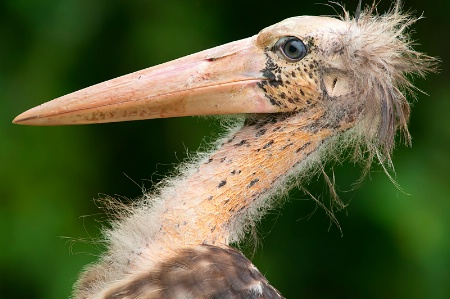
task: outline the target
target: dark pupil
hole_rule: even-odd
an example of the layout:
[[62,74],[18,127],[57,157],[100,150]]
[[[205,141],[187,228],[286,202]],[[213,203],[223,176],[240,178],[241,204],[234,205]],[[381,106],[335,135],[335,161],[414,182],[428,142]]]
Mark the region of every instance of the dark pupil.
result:
[[297,51],[299,50],[294,46],[291,44],[289,47],[289,53],[291,54],[295,54],[296,50]]
[[300,41],[296,40],[291,40],[286,43],[284,49],[286,51],[284,51],[287,56],[292,59],[297,59],[301,57],[303,52],[302,51],[302,45]]

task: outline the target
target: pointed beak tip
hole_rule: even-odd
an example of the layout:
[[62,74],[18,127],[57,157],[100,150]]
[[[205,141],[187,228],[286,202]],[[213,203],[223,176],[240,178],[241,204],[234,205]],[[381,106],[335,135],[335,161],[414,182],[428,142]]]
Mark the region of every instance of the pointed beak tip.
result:
[[38,125],[40,124],[39,119],[40,119],[39,115],[35,113],[35,108],[30,109],[20,114],[14,118],[12,122],[13,124],[24,125]]
[[12,122],[13,124],[22,125],[33,125],[32,118],[25,118],[20,115],[15,118],[14,118]]
[[12,122],[13,124],[17,124],[22,125],[20,124],[25,124],[25,123],[27,120],[28,119],[23,117],[23,113],[19,115],[14,118]]

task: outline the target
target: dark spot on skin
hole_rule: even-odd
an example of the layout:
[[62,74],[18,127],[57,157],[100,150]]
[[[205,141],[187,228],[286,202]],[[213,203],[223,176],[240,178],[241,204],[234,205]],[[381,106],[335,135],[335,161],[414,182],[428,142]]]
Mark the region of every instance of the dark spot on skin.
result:
[[293,70],[291,73],[292,77],[294,77],[295,79],[296,75],[294,71]]
[[250,188],[254,185],[260,180],[258,178],[253,180],[248,184],[247,188]]
[[266,86],[269,85],[275,88],[277,88],[284,85],[283,81],[281,76],[282,70],[273,60],[266,52],[266,61],[265,68],[261,70],[261,72],[265,78],[269,79],[268,80],[256,83],[265,93],[265,96],[269,99],[270,103],[275,106],[282,107],[282,106],[287,107],[283,103],[279,101],[268,93]]
[[[305,130],[311,133],[315,134],[319,131],[324,128],[328,128],[331,126],[328,122],[325,124],[326,117],[324,117],[324,118],[316,120],[316,121],[308,125],[303,127],[303,130]],[[314,107],[315,105],[311,106]]]
[[286,145],[281,148],[282,151],[286,149],[286,148],[291,146],[295,143],[292,142]]
[[255,135],[255,137],[259,137],[265,134],[267,130],[268,129],[262,128],[264,129],[260,129]]
[[270,96],[269,97],[270,103],[275,106],[281,107],[282,103],[279,101],[277,101],[277,100]]
[[307,70],[309,69],[305,68],[302,70],[306,73],[309,71]]
[[317,124],[312,124],[303,128],[314,134],[318,133],[320,129],[319,125],[318,127]]
[[306,100],[306,102],[308,105],[312,103],[311,102],[310,100]]
[[290,103],[294,104],[295,103],[293,99],[289,98],[288,101]]
[[279,126],[275,128],[274,127],[273,132],[277,131],[282,127]]
[[290,85],[291,84],[289,80],[286,80],[285,83],[286,85]]
[[207,164],[208,164],[212,162],[213,160],[213,158],[209,158],[207,162],[204,163]]
[[266,149],[271,146],[274,142],[274,140],[270,140],[268,143],[263,146],[263,149]]
[[[277,122],[278,120],[282,121],[285,120],[295,114],[296,113],[279,113],[281,114],[277,114]],[[274,121],[273,123],[275,123]]]
[[[244,124],[246,126],[252,126],[256,124],[257,122],[255,118],[251,117],[247,118],[246,117]],[[233,139],[235,137],[234,135]]]
[[310,69],[314,69],[314,64],[312,63],[309,64]]
[[225,161],[226,159],[226,157],[222,157],[220,160],[221,163]]
[[258,82],[257,84],[267,95],[267,91],[268,92],[266,87],[267,85],[267,83],[265,82]]
[[238,213],[244,210],[245,208],[245,206],[243,206],[239,208],[236,212],[237,213]]
[[233,145],[237,147],[240,146],[241,146],[247,143],[247,140],[243,139],[245,140],[242,140],[238,143],[237,143]]
[[219,183],[218,188],[224,187],[223,186],[227,183],[226,180],[223,180]]
[[313,73],[311,72],[308,73],[310,79],[314,78],[313,77]]
[[[266,86],[268,84],[267,81],[262,81],[264,82],[258,82],[257,85],[264,91],[266,98],[268,98],[271,104],[278,107],[281,107],[283,103],[279,101],[271,95],[269,94],[268,93]],[[276,84],[268,83],[273,86],[277,87],[281,84]],[[271,82],[277,82],[275,81],[268,81]]]
[[310,49],[315,47],[315,41],[314,37],[310,36],[311,37],[306,38],[304,41]]
[[270,119],[269,122],[270,124],[274,124],[278,122],[278,119],[274,117]]
[[210,196],[207,198],[209,202],[211,200],[213,199],[213,196]]
[[305,96],[305,94],[303,90],[301,88],[300,90],[300,94],[303,96]]
[[274,62],[270,56],[266,53],[266,62],[265,67],[261,72],[265,78],[269,79],[270,81],[274,81],[276,77],[276,73],[278,73],[279,74],[281,70],[280,69]]
[[279,121],[278,120],[275,115],[272,115],[272,114],[259,121],[257,123],[255,127],[257,128],[255,129],[259,129],[270,123],[270,124],[274,124]]
[[228,139],[226,143],[230,143],[234,140],[236,136],[231,137],[233,138]]
[[225,201],[224,199],[224,204],[227,204],[230,200],[228,197]]
[[297,153],[307,148],[311,143],[312,142],[308,142],[306,143],[302,146],[296,150],[296,154]]

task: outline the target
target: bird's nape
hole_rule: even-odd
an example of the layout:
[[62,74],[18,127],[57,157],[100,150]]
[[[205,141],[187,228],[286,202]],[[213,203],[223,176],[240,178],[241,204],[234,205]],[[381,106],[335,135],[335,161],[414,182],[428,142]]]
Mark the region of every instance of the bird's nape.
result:
[[182,166],[184,171],[176,177],[167,179],[155,193],[148,194],[126,210],[120,220],[112,222],[112,228],[103,232],[109,248],[97,264],[91,266],[82,274],[75,291],[76,298],[253,298],[282,298],[247,259],[228,245],[239,242],[272,205],[276,198],[295,183],[304,182],[332,157],[338,156],[344,148],[352,147],[370,162],[373,156],[389,167],[396,133],[400,128],[408,137],[407,128],[410,108],[404,93],[414,87],[406,77],[411,74],[423,75],[434,68],[435,60],[414,50],[407,29],[417,20],[402,12],[398,1],[392,10],[378,16],[374,5],[359,11],[353,18],[345,10],[341,18],[304,16],[291,18],[264,29],[255,36],[204,51],[95,85],[51,101],[21,114],[13,121],[20,124],[50,125],[92,123],[209,114],[248,114],[246,120],[217,142],[214,151]]

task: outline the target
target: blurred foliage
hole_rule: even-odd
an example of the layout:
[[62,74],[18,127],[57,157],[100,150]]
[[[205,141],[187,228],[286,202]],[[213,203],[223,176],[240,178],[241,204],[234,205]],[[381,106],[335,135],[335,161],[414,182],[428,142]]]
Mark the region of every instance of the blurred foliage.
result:
[[[29,127],[12,125],[11,120],[20,112],[56,97],[92,84],[201,50],[256,34],[260,29],[293,15],[335,14],[332,8],[309,1],[278,2],[270,1],[207,1],[203,0],[169,1],[109,1],[55,0],[47,1],[3,0],[0,4],[0,236],[0,298],[67,298],[82,266],[95,260],[101,248],[90,241],[97,236],[105,218],[92,200],[100,193],[111,195],[119,194],[132,198],[140,195],[142,186],[149,188],[186,156],[186,150],[195,151],[205,138],[218,130],[215,123],[201,118],[170,119],[90,126],[62,127]],[[260,226],[260,245],[252,260],[286,298],[450,298],[450,125],[447,119],[450,109],[449,60],[450,1],[408,1],[405,6],[426,17],[415,25],[415,38],[420,42],[419,49],[442,59],[441,73],[415,83],[430,96],[420,94],[412,112],[411,131],[414,138],[412,148],[398,147],[394,159],[398,180],[403,191],[397,189],[378,166],[357,190],[352,190],[352,184],[359,178],[360,168],[351,164],[333,165],[342,200],[350,203],[346,210],[337,214],[343,235],[319,207],[306,195],[293,191],[289,202],[268,215]],[[322,182],[317,181],[309,189],[312,193],[327,198]],[[343,1],[350,10],[356,7],[357,0]],[[389,1],[382,0],[380,11],[389,7]]]

